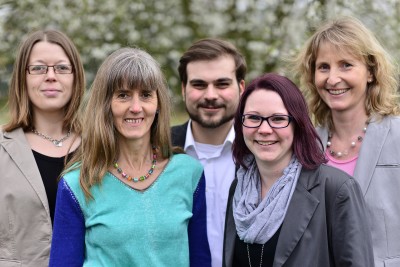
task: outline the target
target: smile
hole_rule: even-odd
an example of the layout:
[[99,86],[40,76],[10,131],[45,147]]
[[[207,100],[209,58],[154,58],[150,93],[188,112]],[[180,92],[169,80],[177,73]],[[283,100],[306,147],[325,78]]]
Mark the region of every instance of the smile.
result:
[[351,89],[327,89],[328,93],[332,95],[340,95],[345,93]]
[[267,146],[277,143],[277,141],[255,141],[256,143],[262,146]]
[[142,121],[144,120],[142,119],[126,119],[124,120],[128,123],[132,123],[137,124],[141,122]]

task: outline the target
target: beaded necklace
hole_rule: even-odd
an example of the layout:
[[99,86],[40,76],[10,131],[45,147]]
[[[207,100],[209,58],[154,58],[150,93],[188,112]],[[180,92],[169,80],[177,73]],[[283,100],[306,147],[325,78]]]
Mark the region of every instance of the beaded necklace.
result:
[[[343,151],[344,152],[338,151],[337,152],[331,149],[332,144],[331,139],[333,135],[332,132],[329,132],[328,134],[327,149],[328,149],[331,156],[335,157],[340,158],[349,154],[349,150],[348,149]],[[365,124],[367,124],[366,125],[362,130],[362,135],[357,136],[357,140],[360,144],[363,140],[363,134],[364,136],[367,130],[367,126],[369,124],[369,120],[367,120]],[[354,149],[356,146],[356,141],[352,141],[350,144],[350,149]]]
[[119,166],[116,160],[113,166],[117,171],[117,172],[121,174],[121,176],[129,181],[137,182],[146,180],[154,171],[157,161],[156,147],[154,146],[152,147],[153,151],[153,155],[152,158],[153,158],[151,167],[147,173],[148,174],[143,175],[139,177],[133,177],[125,173]]

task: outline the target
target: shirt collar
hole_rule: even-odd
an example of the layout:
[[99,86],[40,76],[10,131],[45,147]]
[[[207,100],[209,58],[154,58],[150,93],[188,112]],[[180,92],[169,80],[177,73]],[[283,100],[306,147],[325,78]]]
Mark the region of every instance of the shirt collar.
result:
[[[195,142],[191,128],[191,126],[192,120],[190,119],[187,128],[188,126],[187,130],[186,137],[184,150],[186,151],[189,147],[191,147],[195,148]],[[223,144],[225,146],[228,144],[232,144],[234,140],[235,136],[234,128],[232,124],[232,126],[230,130],[227,135]]]

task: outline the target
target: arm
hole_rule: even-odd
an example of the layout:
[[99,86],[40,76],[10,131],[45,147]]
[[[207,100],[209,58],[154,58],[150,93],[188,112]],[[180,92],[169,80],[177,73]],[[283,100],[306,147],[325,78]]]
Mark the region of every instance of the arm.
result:
[[49,267],[50,266],[58,266],[56,267],[66,266],[70,267],[75,266],[82,266],[84,261],[85,237],[85,227],[83,214],[77,201],[73,193],[64,180],[65,179],[61,179],[58,186],[53,233]]
[[368,225],[367,210],[361,190],[357,182],[353,179],[349,179],[341,186],[336,195],[332,216],[332,247],[336,266],[356,266],[365,267],[374,266],[373,252],[372,247],[371,233]]
[[204,267],[211,266],[211,255],[210,253],[207,235],[206,207],[205,190],[205,178],[203,173],[200,179],[196,189],[193,196],[193,215],[189,222],[188,229],[189,246],[190,262],[191,267],[195,266]]

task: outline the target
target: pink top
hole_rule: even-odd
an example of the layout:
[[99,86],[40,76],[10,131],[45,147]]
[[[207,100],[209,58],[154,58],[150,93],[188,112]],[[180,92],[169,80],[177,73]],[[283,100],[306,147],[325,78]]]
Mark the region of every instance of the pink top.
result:
[[354,172],[358,157],[358,155],[357,155],[353,158],[346,160],[340,160],[335,158],[331,156],[328,150],[326,150],[326,155],[328,160],[327,164],[331,166],[335,167],[344,171],[350,175],[353,176]]

